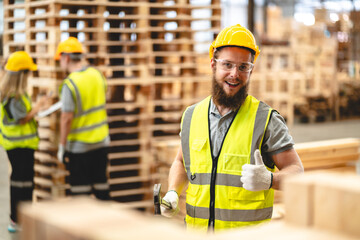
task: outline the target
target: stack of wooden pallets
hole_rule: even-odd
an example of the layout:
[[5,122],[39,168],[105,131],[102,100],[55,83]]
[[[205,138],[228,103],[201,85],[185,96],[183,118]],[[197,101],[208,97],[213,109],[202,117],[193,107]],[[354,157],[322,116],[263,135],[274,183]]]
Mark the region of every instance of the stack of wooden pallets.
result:
[[[301,113],[296,114],[309,116],[322,114],[327,115],[336,114],[338,110],[336,110],[335,98],[338,94],[338,84],[335,77],[336,73],[336,43],[334,39],[325,39],[322,46],[314,46],[309,43],[300,43],[295,38],[286,44],[278,45],[265,45],[261,46],[261,53],[254,68],[254,72],[251,77],[250,88],[250,93],[267,103],[279,112],[287,121],[287,125],[293,125],[295,118],[295,109],[300,107]],[[318,98],[325,99],[324,106],[310,106],[311,98]]]
[[[294,122],[296,117],[302,120],[313,121],[322,120],[333,117],[339,118],[339,108],[338,104],[339,86],[336,76],[337,70],[336,64],[338,43],[336,38],[325,34],[327,29],[326,12],[322,9],[317,12],[316,24],[312,26],[307,26],[297,22],[293,19],[282,17],[281,9],[277,7],[268,7],[268,19],[267,34],[263,33],[260,43],[261,53],[254,68],[254,72],[251,79],[250,90],[253,95],[266,102],[281,113],[291,126]],[[260,24],[258,29],[261,30]]]
[[[204,70],[208,63],[208,47],[220,29],[221,11],[220,0],[208,1],[205,5],[186,0],[154,1],[132,1],[88,0],[77,1],[63,0],[18,1],[14,0],[5,0],[4,5],[4,56],[21,49],[28,51],[38,65],[38,69],[29,80],[30,86],[29,90],[34,98],[39,94],[53,92],[54,97],[58,97],[58,88],[65,76],[53,58],[58,43],[70,36],[75,36],[82,42],[86,50],[85,58],[87,63],[95,66],[106,75],[108,86],[107,103],[111,141],[109,152],[110,164],[109,171],[112,199],[122,202],[133,202],[134,207],[145,207],[153,204],[149,200],[152,196],[151,187],[158,177],[153,171],[153,161],[154,145],[156,141],[177,138],[180,128],[180,118],[185,107],[209,95],[208,85],[212,78]],[[40,148],[36,153],[36,186],[35,195],[39,198],[48,198],[53,196],[54,182],[64,178],[63,171],[59,173],[56,152],[58,144],[59,120],[59,112],[39,120]],[[65,185],[60,183],[56,192],[63,192]]]

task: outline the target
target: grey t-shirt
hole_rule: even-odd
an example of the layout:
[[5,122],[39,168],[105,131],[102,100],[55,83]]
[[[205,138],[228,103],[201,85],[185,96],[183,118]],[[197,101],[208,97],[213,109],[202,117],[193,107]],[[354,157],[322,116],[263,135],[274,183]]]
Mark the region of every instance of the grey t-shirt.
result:
[[19,121],[20,119],[25,118],[28,113],[27,113],[25,104],[22,99],[23,98],[15,99],[17,98],[12,98],[9,103],[9,110],[12,116],[15,121]]
[[[109,146],[110,142],[110,138],[108,135],[103,141],[91,144],[80,142],[71,142],[67,141],[66,146],[66,150],[73,153],[82,153],[101,148]],[[70,89],[65,85],[63,85],[61,92],[62,112],[74,112],[75,110],[75,101],[72,94]]]
[[[273,112],[270,120],[266,129],[262,147],[262,152],[268,154],[270,156],[293,148],[294,143],[293,139],[289,133],[288,129],[282,116],[278,112]],[[209,114],[210,124],[211,141],[213,152],[213,156],[217,156],[221,147],[222,142],[235,114],[232,110],[223,116],[221,116],[212,99],[211,98],[210,106],[210,110]]]
[[75,102],[72,95],[71,91],[68,87],[67,85],[63,85],[61,93],[61,98],[62,106],[61,111],[64,112],[74,112],[75,110]]

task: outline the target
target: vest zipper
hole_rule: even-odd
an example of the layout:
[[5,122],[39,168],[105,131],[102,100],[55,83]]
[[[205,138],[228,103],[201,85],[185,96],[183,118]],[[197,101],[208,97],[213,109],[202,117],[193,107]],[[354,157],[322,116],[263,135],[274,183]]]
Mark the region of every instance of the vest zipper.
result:
[[210,144],[210,148],[212,159],[212,168],[210,184],[210,199],[209,212],[209,216],[208,231],[214,231],[215,227],[215,187],[217,171],[218,159],[220,155],[223,143],[230,128],[238,112],[238,109],[235,113],[222,141],[218,154],[215,158],[213,152],[211,137],[210,120],[210,105],[209,103],[208,112],[208,131]]
[[213,157],[213,162],[211,175],[210,188],[210,204],[209,208],[210,214],[208,228],[209,231],[211,231],[214,229],[215,211],[215,186],[218,160],[218,156],[214,158]]

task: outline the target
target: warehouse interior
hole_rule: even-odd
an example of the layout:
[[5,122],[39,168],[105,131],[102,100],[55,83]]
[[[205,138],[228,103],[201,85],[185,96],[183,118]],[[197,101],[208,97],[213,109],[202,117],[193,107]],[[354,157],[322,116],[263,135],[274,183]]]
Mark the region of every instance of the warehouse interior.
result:
[[[360,233],[356,226],[342,227],[349,222],[360,223],[360,211],[355,202],[360,200],[359,180],[360,170],[360,0],[354,0],[155,0],[119,1],[83,0],[79,1],[63,0],[3,0],[0,9],[0,31],[1,35],[0,60],[3,67],[8,55],[15,51],[24,50],[30,53],[39,69],[30,76],[28,90],[32,98],[53,92],[53,104],[59,100],[59,86],[66,77],[53,57],[59,42],[70,36],[77,37],[86,49],[86,63],[94,66],[105,75],[108,85],[106,106],[110,131],[108,179],[113,203],[124,203],[126,207],[110,206],[118,211],[124,210],[131,220],[150,224],[143,235],[157,237],[163,223],[168,228],[159,238],[165,238],[165,233],[178,232],[178,237],[201,238],[181,231],[181,227],[186,210],[184,193],[180,200],[182,207],[180,214],[173,220],[150,219],[154,209],[153,187],[157,182],[162,184],[162,196],[166,193],[169,169],[180,144],[179,136],[181,116],[186,107],[210,95],[211,73],[208,51],[211,43],[222,28],[239,23],[252,31],[257,39],[261,52],[251,76],[250,94],[272,106],[283,116],[296,143],[295,147],[302,161],[306,173],[318,174],[319,182],[312,176],[296,179],[286,184],[287,192],[275,192],[274,230],[265,227],[256,234],[250,230],[230,232],[228,236],[258,239],[269,231],[275,237],[280,237],[282,229],[289,236],[297,234],[300,228],[304,232],[298,239],[360,239]],[[46,205],[43,209],[38,205],[24,207],[23,217],[27,220],[22,232],[13,234],[7,232],[9,205],[9,175],[11,170],[5,152],[1,149],[1,158],[0,202],[1,206],[0,239],[55,239],[55,234],[51,235],[44,230],[32,231],[31,226],[54,228],[63,239],[118,239],[122,231],[114,223],[105,230],[96,232],[95,220],[93,225],[94,235],[85,234],[86,230],[77,232],[46,216],[56,205]],[[63,164],[58,162],[56,156],[59,139],[59,125],[60,111],[38,119],[40,141],[39,148],[35,153],[34,203],[40,203],[69,198],[68,172]],[[349,214],[341,215],[341,221],[326,223],[326,210],[317,211],[300,204],[312,200],[314,189],[327,190],[336,196],[346,192]],[[108,206],[96,205],[84,199],[84,204],[73,202],[81,211],[87,211],[87,206],[97,212],[90,216],[109,216],[109,221],[127,221],[118,216],[107,215]],[[288,207],[294,202],[299,208],[307,208],[309,215],[304,216]],[[64,214],[75,210],[65,202],[58,205]],[[304,194],[297,203],[293,187],[299,187]],[[330,189],[329,184],[336,182],[328,172],[341,180]],[[341,208],[332,201],[324,208]],[[141,237],[132,232],[136,230],[126,232],[134,238]],[[282,225],[286,222],[295,225],[294,228]],[[344,190],[340,183],[352,185]]]

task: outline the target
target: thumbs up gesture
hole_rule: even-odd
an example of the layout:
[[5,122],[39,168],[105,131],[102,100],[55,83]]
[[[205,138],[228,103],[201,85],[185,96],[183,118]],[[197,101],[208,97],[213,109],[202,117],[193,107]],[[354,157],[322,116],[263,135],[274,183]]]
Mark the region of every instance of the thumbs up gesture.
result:
[[244,164],[242,168],[242,175],[240,179],[243,184],[243,188],[250,191],[254,191],[267,190],[271,187],[272,183],[272,172],[268,171],[264,164],[259,150],[257,149],[254,154],[255,161],[255,165],[248,164]]

